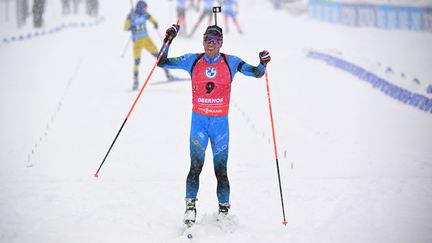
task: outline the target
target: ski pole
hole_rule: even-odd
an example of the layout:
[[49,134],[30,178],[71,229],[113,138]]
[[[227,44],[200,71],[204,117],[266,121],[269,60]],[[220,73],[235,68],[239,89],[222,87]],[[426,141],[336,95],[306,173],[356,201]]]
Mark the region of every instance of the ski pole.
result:
[[[128,48],[130,41],[131,37],[130,39],[129,37],[125,45],[124,49],[122,53],[121,58],[124,58],[126,52]],[[131,8],[131,21],[132,23],[133,15],[133,2],[134,1],[130,0]]]
[[273,141],[276,163],[278,179],[281,202],[283,217],[283,221],[282,223],[286,226],[288,223],[285,216],[285,209],[284,205],[282,189],[281,182],[280,172],[278,158],[277,146],[276,141],[273,116],[271,101],[269,84],[268,79],[268,74],[266,66],[265,68],[265,72],[266,84],[268,100],[270,116],[272,132]]
[[125,45],[124,49],[122,53],[121,58],[124,58],[126,52],[128,48],[131,38],[128,38],[128,39]]
[[[168,41],[163,43],[163,47],[156,61],[151,70],[138,94],[133,103],[122,124],[115,137],[110,146],[101,163],[94,175],[95,177],[99,177],[99,173],[108,156],[116,141],[126,123],[130,116],[132,112],[148,82],[153,73],[163,54],[168,46]],[[178,25],[178,20],[177,23]]]

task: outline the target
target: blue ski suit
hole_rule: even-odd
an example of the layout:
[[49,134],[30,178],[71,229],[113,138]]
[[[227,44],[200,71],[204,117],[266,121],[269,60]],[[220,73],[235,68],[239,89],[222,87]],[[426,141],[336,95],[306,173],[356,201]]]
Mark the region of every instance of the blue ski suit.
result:
[[[168,46],[162,56],[158,66],[163,68],[172,69],[182,69],[187,71],[191,77],[192,81],[193,105],[190,133],[190,157],[191,163],[186,182],[186,199],[196,199],[199,187],[199,176],[204,165],[205,153],[209,139],[212,147],[214,169],[217,180],[217,196],[219,203],[229,203],[230,189],[227,171],[227,166],[229,146],[229,136],[228,113],[230,91],[231,83],[236,73],[240,72],[245,75],[258,78],[263,77],[265,70],[264,65],[260,63],[257,67],[246,63],[238,57],[220,53],[212,59],[203,53],[189,53],[178,57],[168,58],[169,46]],[[228,80],[223,84],[219,81],[223,79]],[[207,79],[203,84],[202,79]],[[212,83],[207,81],[212,79]]]

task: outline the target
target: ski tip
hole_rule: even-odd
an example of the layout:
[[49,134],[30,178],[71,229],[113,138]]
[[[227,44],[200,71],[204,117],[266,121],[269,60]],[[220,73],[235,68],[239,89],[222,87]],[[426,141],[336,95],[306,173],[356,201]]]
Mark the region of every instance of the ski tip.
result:
[[288,222],[285,220],[281,223],[285,226],[287,226]]
[[100,177],[99,176],[98,173],[95,173],[94,176],[96,178]]

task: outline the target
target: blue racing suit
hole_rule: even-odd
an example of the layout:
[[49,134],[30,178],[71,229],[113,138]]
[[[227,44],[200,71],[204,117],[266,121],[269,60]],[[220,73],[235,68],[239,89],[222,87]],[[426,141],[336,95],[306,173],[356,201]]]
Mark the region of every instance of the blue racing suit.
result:
[[[236,73],[240,72],[248,76],[259,78],[263,76],[265,71],[264,65],[260,63],[258,66],[253,66],[244,62],[243,60],[236,56],[219,53],[216,57],[210,58],[202,53],[189,53],[178,57],[168,58],[169,45],[168,45],[157,66],[169,69],[182,69],[187,71],[191,77],[192,81],[193,102],[194,106],[192,117],[190,133],[190,154],[191,164],[186,183],[186,199],[196,199],[199,187],[199,176],[204,165],[205,153],[209,139],[212,147],[214,169],[217,180],[217,195],[219,203],[229,203],[230,189],[227,171],[227,166],[229,146],[229,136],[228,113],[229,99],[231,83]],[[219,84],[217,78],[227,79],[228,82],[224,84],[224,90],[218,90]],[[205,81],[201,89],[200,79],[204,79],[207,77],[213,78],[214,83]],[[222,98],[214,98],[210,97],[212,91],[216,95],[221,95]],[[207,95],[211,98],[202,98],[199,93],[200,91],[203,95]],[[215,113],[207,112],[214,109]],[[226,72],[226,75],[217,76]],[[194,99],[197,92],[198,98]],[[222,104],[214,104],[220,102]]]

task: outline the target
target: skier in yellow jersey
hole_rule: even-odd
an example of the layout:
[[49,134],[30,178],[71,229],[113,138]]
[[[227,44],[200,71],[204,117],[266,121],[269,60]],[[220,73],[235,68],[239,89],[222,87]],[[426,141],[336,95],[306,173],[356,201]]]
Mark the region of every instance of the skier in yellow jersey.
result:
[[[133,90],[137,90],[139,86],[139,65],[140,65],[142,49],[144,48],[155,57],[157,58],[159,51],[154,44],[151,39],[148,33],[146,25],[147,21],[151,22],[156,30],[158,27],[158,22],[147,11],[147,4],[144,0],[139,0],[136,4],[135,9],[129,13],[125,22],[124,27],[124,31],[132,31],[133,49],[133,54],[134,62],[133,73],[134,81],[133,86]],[[172,76],[168,70],[164,69],[168,81],[175,80],[174,76]]]

